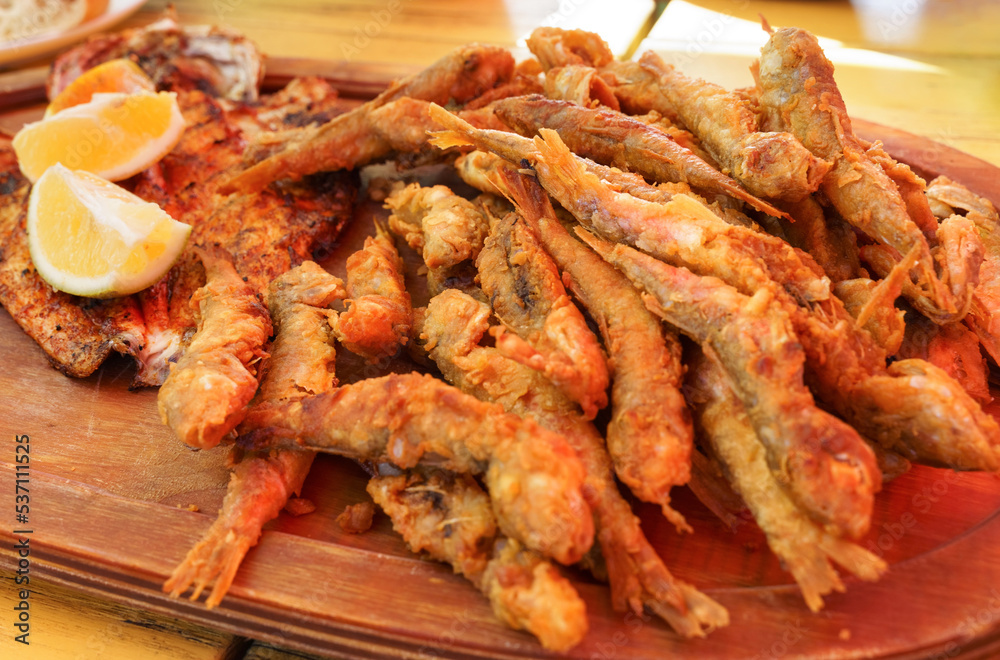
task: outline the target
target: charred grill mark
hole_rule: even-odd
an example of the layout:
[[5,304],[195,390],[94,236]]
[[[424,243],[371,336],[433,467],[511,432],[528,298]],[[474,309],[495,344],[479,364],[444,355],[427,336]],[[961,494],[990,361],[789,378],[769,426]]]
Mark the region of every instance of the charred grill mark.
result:
[[207,94],[211,94],[214,92],[213,85],[208,81],[204,79],[198,79],[196,83],[195,87],[200,91]]
[[21,177],[11,174],[0,175],[0,195],[10,195],[21,185],[25,182]]
[[309,107],[308,109],[297,112],[291,113],[283,119],[282,124],[287,128],[300,128],[308,126],[312,124],[323,124],[331,120],[335,117],[343,113],[336,111],[316,111]]

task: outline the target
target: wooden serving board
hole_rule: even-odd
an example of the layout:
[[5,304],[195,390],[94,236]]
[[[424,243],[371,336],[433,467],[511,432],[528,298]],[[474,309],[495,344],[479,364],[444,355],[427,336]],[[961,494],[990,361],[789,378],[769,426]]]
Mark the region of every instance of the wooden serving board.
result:
[[[217,609],[165,596],[159,587],[210,524],[222,500],[228,478],[224,449],[196,452],[181,445],[157,419],[154,390],[128,391],[133,367],[123,358],[113,358],[90,378],[73,380],[50,368],[41,351],[5,313],[0,314],[0,407],[4,411],[0,447],[0,492],[13,499],[15,436],[30,436],[30,521],[16,526],[6,501],[0,536],[0,567],[16,568],[13,529],[30,529],[31,574],[110,599],[246,636],[331,657],[422,658],[520,658],[549,656],[529,634],[513,631],[496,621],[484,597],[447,567],[412,556],[381,513],[365,535],[345,534],[333,520],[347,505],[365,500],[365,474],[353,462],[321,455],[305,483],[303,495],[317,504],[316,512],[296,518],[284,514],[268,525],[259,545],[248,554],[228,596]],[[637,504],[646,532],[672,572],[703,589],[730,609],[732,624],[699,640],[682,640],[661,621],[612,611],[607,587],[574,570],[568,570],[588,608],[591,632],[567,657],[583,659],[662,658],[872,658],[995,657],[1000,651],[1000,478],[990,474],[964,474],[919,467],[886,486],[878,498],[871,534],[861,543],[887,558],[892,568],[880,582],[868,585],[849,579],[846,593],[829,596],[824,611],[813,615],[751,521],[731,532],[681,489],[676,502],[696,533],[679,537],[653,506]],[[888,150],[926,175],[945,173],[1000,204],[1000,169],[925,139],[858,120],[854,128],[866,139],[883,139]],[[325,75],[365,97],[400,72],[319,62],[270,60],[271,84],[305,72]],[[342,274],[343,260],[371,230],[372,205],[362,208],[326,265]],[[11,122],[38,112],[5,105],[1,119]],[[26,85],[14,91],[20,100],[38,99],[37,81],[33,97]],[[346,356],[337,371],[353,368]]]

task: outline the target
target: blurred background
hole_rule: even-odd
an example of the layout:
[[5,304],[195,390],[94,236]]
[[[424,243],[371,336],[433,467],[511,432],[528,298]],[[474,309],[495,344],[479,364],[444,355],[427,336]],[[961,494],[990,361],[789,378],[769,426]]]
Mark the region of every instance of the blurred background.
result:
[[[244,32],[272,56],[426,65],[458,45],[478,41],[518,47],[534,27],[545,25],[598,31],[621,58],[652,47],[686,72],[732,88],[752,84],[748,68],[766,39],[761,18],[773,26],[799,26],[818,34],[836,70],[850,114],[922,135],[1000,165],[1000,3],[990,0],[671,0],[667,3],[644,0],[488,0],[473,3],[450,0],[211,0],[176,0],[172,3],[183,22],[226,24]],[[125,25],[143,25],[164,14],[169,0],[151,0],[129,19]]]

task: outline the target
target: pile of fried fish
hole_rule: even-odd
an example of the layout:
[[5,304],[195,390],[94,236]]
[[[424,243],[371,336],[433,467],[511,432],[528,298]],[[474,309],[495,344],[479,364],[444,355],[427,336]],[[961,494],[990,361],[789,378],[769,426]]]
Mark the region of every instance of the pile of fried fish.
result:
[[[556,564],[578,565],[609,583],[616,610],[653,611],[683,637],[697,637],[730,622],[726,608],[669,572],[618,486],[657,506],[680,533],[691,529],[669,495],[684,484],[725,520],[737,503],[749,510],[814,612],[829,593],[845,589],[837,568],[863,580],[878,580],[887,564],[855,542],[868,531],[876,492],[913,462],[959,470],[1000,469],[1000,426],[981,406],[990,401],[987,359],[1000,362],[1000,221],[991,203],[943,176],[929,182],[854,133],[830,65],[812,34],[792,27],[773,31],[753,70],[756,86],[733,91],[684,75],[652,52],[623,63],[596,34],[540,27],[527,42],[534,57],[518,63],[501,47],[466,45],[367,102],[348,107],[320,80],[296,80],[282,91],[258,99],[259,60],[243,37],[218,29],[184,28],[169,23],[93,40],[59,59],[57,74],[130,53],[166,88],[178,91],[189,127],[175,151],[128,185],[194,227],[190,247],[164,281],[135,297],[89,302],[51,291],[31,268],[23,232],[27,185],[4,147],[0,301],[69,376],[90,374],[112,349],[137,358],[137,384],[158,385],[160,414],[179,438],[195,448],[231,444],[236,465],[219,518],[170,578],[164,590],[219,604],[263,527],[301,487],[317,451],[352,457],[370,468],[369,493],[413,550],[450,564],[485,594],[498,618],[556,650],[571,649],[588,631],[584,602]],[[396,163],[395,181],[373,181],[366,192],[387,208],[365,245],[346,260],[346,283],[309,259],[335,239],[355,203],[357,169],[386,160]],[[404,350],[424,368],[339,384],[335,376],[336,345],[378,366]],[[428,302],[414,308],[396,241],[422,257]],[[432,163],[453,170],[466,187],[406,183],[412,168]],[[234,54],[213,68],[184,59],[198,40],[215,40]]]

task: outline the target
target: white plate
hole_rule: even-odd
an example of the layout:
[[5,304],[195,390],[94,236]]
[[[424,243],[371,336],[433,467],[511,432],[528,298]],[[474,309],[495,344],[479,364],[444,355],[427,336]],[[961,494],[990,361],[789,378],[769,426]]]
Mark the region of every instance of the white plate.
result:
[[10,65],[56,52],[63,48],[99,31],[109,28],[134,13],[144,4],[146,0],[110,0],[105,13],[66,31],[42,34],[32,38],[0,45],[0,65]]

